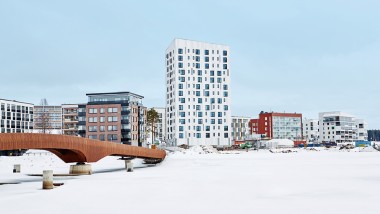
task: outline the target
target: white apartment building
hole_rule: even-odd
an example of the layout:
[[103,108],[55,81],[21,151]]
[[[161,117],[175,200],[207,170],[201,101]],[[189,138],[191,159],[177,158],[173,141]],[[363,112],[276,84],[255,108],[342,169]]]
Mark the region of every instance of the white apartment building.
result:
[[56,134],[62,134],[62,127],[63,123],[62,116],[62,106],[47,105],[47,104],[46,100],[42,100],[44,101],[41,101],[41,105],[38,105],[34,106],[34,128],[33,132],[35,133]]
[[157,112],[159,116],[159,118],[156,124],[156,138],[162,142],[165,142],[166,140],[166,117],[165,108],[159,107],[154,107],[154,108]]
[[309,142],[317,142],[319,134],[319,121],[316,119],[306,119],[306,117],[303,121],[303,138],[307,140]]
[[1,118],[0,129],[0,133],[31,133],[33,130],[33,123],[34,105],[30,103],[21,102],[13,100],[0,99],[0,112]]
[[169,144],[206,145],[231,145],[231,138],[230,85],[230,53],[229,46],[181,39],[174,39],[166,51],[166,108],[167,140]]
[[250,133],[249,123],[251,118],[247,117],[233,116],[231,118],[232,121],[231,126],[231,138],[233,143],[237,142],[238,141],[244,141],[246,137],[249,137]]
[[319,113],[319,142],[324,143],[333,142],[338,144],[353,144],[360,139],[367,139],[367,135],[366,124],[363,120],[357,119],[353,116],[343,112],[338,111],[334,112],[325,112]]
[[358,119],[354,120],[356,121],[356,126],[358,131],[357,132],[357,140],[360,141],[368,141],[368,135],[367,126],[367,122],[362,119]]

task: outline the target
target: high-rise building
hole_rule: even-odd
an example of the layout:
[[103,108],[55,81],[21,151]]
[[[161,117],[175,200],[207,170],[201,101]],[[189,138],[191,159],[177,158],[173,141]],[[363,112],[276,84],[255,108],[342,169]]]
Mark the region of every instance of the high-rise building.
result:
[[78,104],[63,104],[62,107],[62,127],[63,135],[69,135],[78,136]]
[[166,113],[167,135],[168,143],[193,145],[231,145],[231,135],[230,90],[230,53],[229,46],[181,39],[174,39],[167,49],[165,62],[166,66]]
[[303,133],[304,139],[305,139],[309,142],[317,142],[319,134],[319,121],[316,119],[306,119],[306,117],[303,121]]
[[112,141],[125,144],[137,146],[143,146],[146,142],[146,107],[143,106],[142,101],[144,97],[130,92],[114,92],[110,93],[93,93],[87,94],[88,98],[88,103],[78,105],[78,114],[79,118],[78,127],[78,131],[80,136],[92,139],[97,139],[103,141]]
[[250,135],[250,130],[249,126],[250,118],[248,117],[232,116],[231,133],[232,142],[235,144],[239,142],[246,140],[244,139]]
[[159,118],[156,124],[156,138],[160,140],[161,142],[165,142],[166,140],[166,117],[165,108],[159,107],[154,107],[153,110],[154,108],[157,112],[159,116]]
[[0,133],[31,133],[33,130],[33,123],[34,105],[30,103],[22,102],[17,101],[13,100],[0,99],[0,112],[1,118],[0,129]]
[[258,119],[254,119],[250,122],[252,134],[260,134],[265,136],[270,139],[279,139],[302,140],[302,114],[296,113],[285,113],[265,112],[261,112]]
[[56,134],[62,134],[62,106],[58,105],[48,105],[46,99],[42,99],[40,105],[35,105],[34,108],[34,128],[33,132],[35,133]]
[[361,140],[367,140],[368,136],[366,128],[367,125],[365,121],[361,119],[358,119],[351,115],[343,112],[337,111],[332,112],[325,112],[319,113],[319,142],[324,143],[348,144],[355,144],[356,141]]

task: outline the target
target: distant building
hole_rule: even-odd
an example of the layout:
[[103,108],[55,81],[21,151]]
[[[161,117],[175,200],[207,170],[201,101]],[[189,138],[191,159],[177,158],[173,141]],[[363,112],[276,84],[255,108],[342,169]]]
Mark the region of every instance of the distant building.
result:
[[318,119],[306,119],[306,117],[303,121],[303,133],[304,139],[305,139],[309,142],[316,142],[318,141],[319,131],[319,123]]
[[244,141],[246,137],[248,137],[250,134],[250,129],[249,125],[250,119],[249,117],[245,117],[233,116],[231,118],[232,121],[231,126],[231,135],[232,141],[234,144]]
[[1,118],[0,129],[0,133],[31,133],[33,130],[33,125],[34,105],[30,103],[23,102],[12,100],[0,99],[0,112]]
[[124,144],[139,146],[143,146],[146,142],[146,107],[143,106],[142,101],[144,97],[130,92],[113,92],[111,93],[91,93],[87,94],[88,98],[88,103],[78,105],[78,132],[80,136],[92,139],[97,139],[103,141],[112,141]]
[[319,113],[319,142],[324,143],[348,144],[352,144],[354,145],[356,141],[361,140],[367,140],[368,136],[366,128],[367,125],[365,121],[361,119],[358,119],[351,115],[343,112],[337,111],[332,112],[325,112]]
[[63,135],[67,135],[78,136],[78,104],[63,104],[62,107],[62,133]]
[[[23,102],[12,100],[0,99],[0,133],[31,133],[33,130],[33,125],[34,105],[30,103]],[[27,150],[11,150],[7,151],[0,151],[0,156],[5,155],[21,155]]]
[[62,106],[58,105],[48,105],[46,99],[42,99],[40,105],[35,105],[34,108],[34,128],[33,132],[35,133],[56,134],[62,134]]
[[302,140],[302,114],[296,113],[285,113],[265,112],[261,112],[258,119],[252,119],[249,124],[250,124],[250,129],[253,134],[260,134],[265,136],[270,139],[279,139]]

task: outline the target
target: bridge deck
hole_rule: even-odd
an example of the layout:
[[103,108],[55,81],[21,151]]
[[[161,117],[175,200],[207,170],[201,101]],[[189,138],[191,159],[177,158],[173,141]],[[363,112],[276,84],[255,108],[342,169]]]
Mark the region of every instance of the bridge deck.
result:
[[44,134],[20,133],[2,133],[0,136],[0,150],[34,149],[38,149],[50,151],[56,155],[66,163],[79,162],[96,162],[107,156],[117,156],[150,159],[158,159],[163,160],[166,155],[166,151],[155,149],[151,149],[111,142],[95,140],[73,136],[60,135]]

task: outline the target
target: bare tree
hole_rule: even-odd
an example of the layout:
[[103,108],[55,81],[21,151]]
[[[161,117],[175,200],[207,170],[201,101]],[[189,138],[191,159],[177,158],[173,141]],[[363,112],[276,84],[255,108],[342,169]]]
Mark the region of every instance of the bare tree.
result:
[[47,134],[51,134],[52,130],[51,116],[49,110],[49,108],[45,108],[48,104],[46,100],[47,99],[42,99],[40,103],[41,107],[38,112],[35,112],[35,119],[34,124],[35,122],[35,127],[34,129],[38,130],[39,133]]

